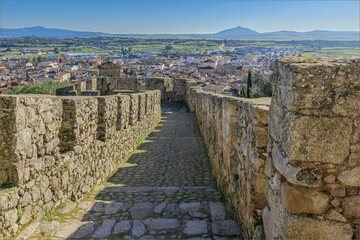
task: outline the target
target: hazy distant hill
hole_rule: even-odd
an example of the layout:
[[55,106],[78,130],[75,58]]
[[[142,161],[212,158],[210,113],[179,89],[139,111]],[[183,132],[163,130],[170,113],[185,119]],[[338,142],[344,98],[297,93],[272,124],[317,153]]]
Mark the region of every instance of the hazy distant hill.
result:
[[326,31],[320,30],[305,32],[283,31],[260,33],[250,29],[239,26],[234,28],[227,29],[214,34],[110,34],[98,32],[89,32],[75,31],[51,28],[46,28],[37,26],[39,27],[34,27],[14,29],[8,29],[4,28],[0,29],[0,34],[1,38],[9,38],[27,36],[33,36],[55,38],[82,37],[109,36],[144,38],[179,38],[186,39],[184,38],[197,39],[231,39],[254,40],[329,40],[359,41],[360,33],[355,31]]
[[22,28],[17,29],[13,29],[1,28],[0,31],[0,36],[3,38],[11,38],[15,37],[32,36],[42,37],[57,38],[78,37],[92,37],[100,35],[104,33],[94,32],[87,32],[77,31],[67,30],[52,28],[47,28],[39,26],[34,27]]
[[244,27],[239,26],[237,27],[228,29],[221,31],[217,33],[216,34],[216,35],[227,36],[231,36],[236,35],[234,36],[241,35],[258,35],[259,33],[255,31],[248,28],[244,28]]

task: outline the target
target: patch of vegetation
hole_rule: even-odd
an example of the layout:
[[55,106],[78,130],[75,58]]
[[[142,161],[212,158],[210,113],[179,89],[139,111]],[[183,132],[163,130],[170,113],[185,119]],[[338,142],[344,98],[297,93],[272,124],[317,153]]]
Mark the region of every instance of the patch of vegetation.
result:
[[272,89],[270,81],[268,76],[261,75],[260,77],[259,75],[259,80],[255,85],[255,89],[254,89],[252,94],[254,98],[267,97],[271,97],[272,95]]
[[145,140],[147,137],[147,135],[145,134],[141,134],[140,138],[136,141],[136,148],[140,146],[140,144],[142,144]]
[[0,189],[3,188],[11,188],[16,186],[16,184],[14,183],[7,183],[3,184],[0,184]]
[[56,89],[64,87],[71,85],[71,83],[69,82],[63,82],[49,81],[51,82],[40,84],[41,83],[35,84],[28,84],[23,87],[16,87],[11,89],[8,93],[9,94],[15,95],[26,94],[42,94],[55,95],[56,93]]

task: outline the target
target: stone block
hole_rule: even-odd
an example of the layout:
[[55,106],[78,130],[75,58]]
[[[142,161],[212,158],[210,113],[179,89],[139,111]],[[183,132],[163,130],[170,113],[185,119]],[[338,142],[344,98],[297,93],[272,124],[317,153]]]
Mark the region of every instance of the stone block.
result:
[[337,239],[348,240],[352,239],[353,234],[353,230],[351,224],[326,220],[320,220],[309,217],[298,216],[294,215],[288,215],[283,218],[283,221],[280,225],[280,234],[283,239],[287,239],[308,240],[312,239],[323,240],[328,240]]
[[285,183],[282,187],[281,191],[282,203],[287,210],[291,213],[296,214],[320,214],[326,211],[328,207],[329,203],[329,198],[327,194],[322,192],[319,192],[315,190],[299,187],[295,187]]
[[299,161],[320,162],[336,164],[342,164],[349,154],[350,140],[352,129],[352,123],[350,119],[304,116],[288,116],[292,119],[289,119],[290,123],[287,130],[288,134],[284,140],[283,144],[283,148],[290,161]]
[[347,217],[351,217],[360,218],[360,196],[354,196],[350,197],[347,197],[342,200],[343,214]]
[[345,170],[339,173],[338,177],[337,177],[341,184],[342,184],[345,186],[355,187],[359,187],[360,185],[360,166],[358,166],[351,169]]

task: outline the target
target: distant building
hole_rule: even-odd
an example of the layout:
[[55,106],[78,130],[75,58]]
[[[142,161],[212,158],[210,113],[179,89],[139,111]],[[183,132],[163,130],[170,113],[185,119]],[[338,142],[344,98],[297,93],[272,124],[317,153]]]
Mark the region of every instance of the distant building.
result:
[[87,58],[98,58],[99,56],[99,54],[95,53],[74,53],[70,54],[64,54],[64,56],[68,57],[70,59]]
[[98,67],[99,69],[99,75],[101,76],[116,77],[120,77],[121,73],[121,67],[118,65],[111,62],[106,62],[104,63]]
[[201,66],[204,68],[216,68],[217,64],[218,63],[214,61],[209,59],[210,60],[204,60],[206,61],[202,62]]

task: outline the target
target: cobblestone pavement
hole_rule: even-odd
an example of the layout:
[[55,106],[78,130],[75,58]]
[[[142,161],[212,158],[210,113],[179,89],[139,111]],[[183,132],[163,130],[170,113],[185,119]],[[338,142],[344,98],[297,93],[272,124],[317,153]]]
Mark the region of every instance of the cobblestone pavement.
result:
[[126,163],[121,164],[118,170],[108,181],[104,186],[97,187],[93,193],[78,203],[69,202],[60,208],[54,214],[49,214],[40,221],[29,226],[22,234],[20,238],[57,239],[75,238],[86,239],[242,239],[239,225],[230,218],[230,212],[226,204],[221,201],[221,194],[215,187],[209,167],[205,147],[196,123],[196,118],[193,113],[189,113],[183,105],[172,103],[162,104],[163,118],[159,125],[130,157]]

